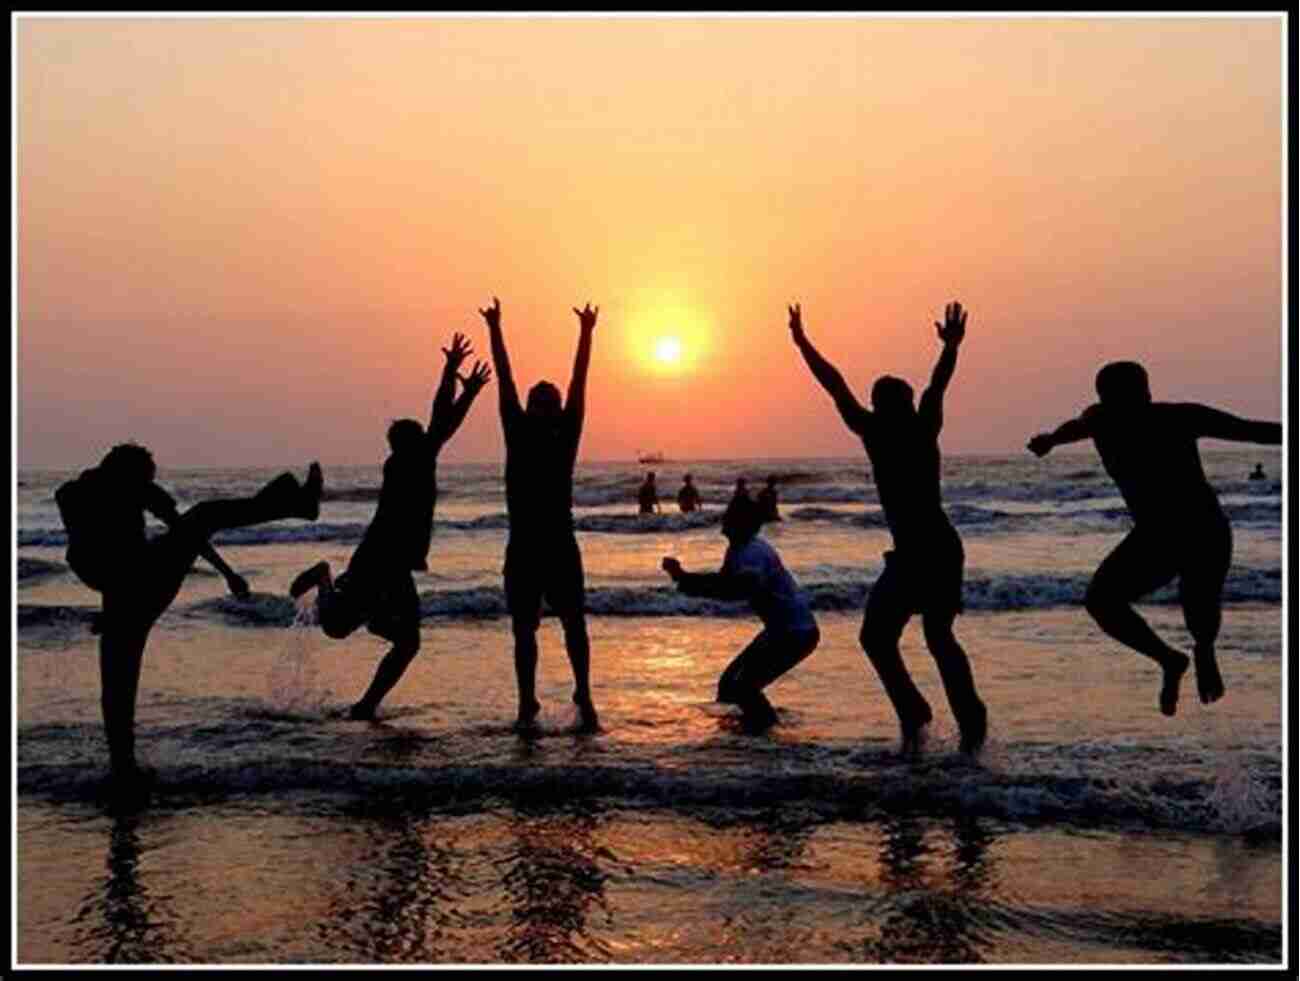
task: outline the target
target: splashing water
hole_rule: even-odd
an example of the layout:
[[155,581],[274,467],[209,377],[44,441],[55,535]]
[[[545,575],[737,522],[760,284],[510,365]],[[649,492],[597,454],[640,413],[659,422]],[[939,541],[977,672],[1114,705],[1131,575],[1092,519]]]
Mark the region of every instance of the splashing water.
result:
[[280,712],[288,714],[318,716],[324,713],[325,704],[333,698],[334,692],[320,685],[318,679],[319,672],[316,662],[316,628],[319,622],[315,589],[297,599],[294,622],[288,627],[283,653],[272,666],[268,681],[270,703]]
[[1280,799],[1265,779],[1259,766],[1253,764],[1249,754],[1228,744],[1230,734],[1226,723],[1217,713],[1207,712],[1209,733],[1206,742],[1214,763],[1214,783],[1205,800],[1211,825],[1225,833],[1240,834],[1280,820]]

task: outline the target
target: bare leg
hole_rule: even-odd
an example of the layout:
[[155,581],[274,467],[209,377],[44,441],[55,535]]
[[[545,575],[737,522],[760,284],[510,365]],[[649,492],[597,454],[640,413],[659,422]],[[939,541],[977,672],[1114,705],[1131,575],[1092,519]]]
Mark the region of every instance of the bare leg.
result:
[[987,734],[987,709],[976,693],[968,658],[953,634],[952,627],[955,614],[944,614],[940,616],[927,615],[923,617],[925,639],[939,669],[952,712],[959,725],[962,752],[975,754],[983,747]]
[[778,715],[761,691],[797,665],[816,648],[820,635],[815,628],[808,632],[775,634],[765,629],[727,666],[719,680],[717,701],[736,704],[742,708],[746,728],[752,731],[763,731],[778,722]]
[[902,661],[898,643],[910,614],[899,575],[887,565],[870,593],[860,635],[860,643],[874,667],[899,719],[901,735],[901,748],[904,753],[913,753],[920,748],[924,736],[923,729],[933,719],[930,707],[915,685]]
[[1160,543],[1134,529],[1102,563],[1086,591],[1085,605],[1089,613],[1106,634],[1158,663],[1163,673],[1159,699],[1160,712],[1170,717],[1176,714],[1181,680],[1190,663],[1188,657],[1163,642],[1131,605],[1133,600],[1169,582],[1176,573],[1172,557]]
[[139,770],[135,755],[134,718],[142,661],[150,626],[138,621],[125,622],[123,617],[116,616],[106,619],[100,642],[101,705],[109,751],[111,773],[114,781],[126,781],[136,776]]
[[574,678],[574,691],[572,699],[578,709],[580,718],[579,729],[583,732],[596,732],[599,727],[598,716],[592,700],[590,685],[590,644],[584,614],[580,612],[563,616],[562,621],[566,647]]
[[374,720],[376,710],[383,699],[398,683],[409,665],[419,651],[418,634],[415,640],[395,644],[381,661],[370,685],[361,699],[350,708],[349,717],[355,720]]
[[522,731],[534,728],[541,707],[536,697],[535,685],[538,650],[536,635],[537,627],[535,623],[526,623],[516,620],[513,626],[515,645],[514,649],[518,694],[518,710],[516,728]]
[[1230,527],[1224,519],[1214,524],[1214,534],[1206,536],[1206,547],[1187,564],[1180,581],[1180,595],[1186,625],[1194,640],[1194,659],[1199,696],[1203,704],[1210,704],[1222,698],[1226,690],[1218,665],[1215,647],[1222,620],[1222,588],[1231,562],[1232,540]]

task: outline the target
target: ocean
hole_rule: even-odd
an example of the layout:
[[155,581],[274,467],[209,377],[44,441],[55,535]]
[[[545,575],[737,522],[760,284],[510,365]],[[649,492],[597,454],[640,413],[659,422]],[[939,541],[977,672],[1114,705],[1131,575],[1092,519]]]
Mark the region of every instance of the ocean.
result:
[[[1157,712],[1158,669],[1101,634],[1080,605],[1093,569],[1131,526],[1122,502],[1092,452],[946,457],[943,500],[966,549],[965,613],[955,624],[990,716],[990,743],[976,762],[964,757],[917,620],[902,638],[904,659],[936,712],[930,740],[919,759],[899,757],[897,722],[857,641],[863,603],[890,541],[864,458],[579,464],[574,512],[586,570],[594,695],[603,731],[578,735],[560,627],[548,616],[540,633],[541,734],[516,735],[512,645],[500,582],[506,530],[501,464],[443,464],[429,572],[415,574],[422,604],[422,652],[370,724],[346,720],[387,645],[363,630],[340,642],[325,638],[286,594],[293,575],[322,558],[340,571],[374,511],[381,467],[326,467],[321,519],[231,531],[213,540],[255,593],[239,602],[201,560],[149,641],[137,712],[138,752],[159,778],[148,806],[127,811],[105,804],[96,640],[87,627],[98,598],[67,571],[53,489],[71,473],[20,470],[17,492],[17,950],[20,964],[149,963],[280,964],[759,963],[1270,964],[1282,959],[1282,489],[1276,448],[1204,452],[1206,470],[1233,524],[1235,544],[1219,650],[1227,697],[1202,707],[1189,671],[1175,719]],[[717,568],[725,547],[718,520],[737,476],[756,491],[770,473],[779,477],[782,520],[763,531],[812,600],[823,638],[817,651],[767,691],[781,719],[767,735],[745,735],[732,709],[712,702],[719,673],[760,628],[746,606],[681,597],[659,568],[669,554],[693,571]],[[251,492],[274,472],[247,468],[160,472],[159,479],[182,503]],[[1163,589],[1140,607],[1164,638],[1190,652],[1175,588]],[[638,517],[635,492],[647,468],[656,470],[665,513]],[[704,511],[682,516],[673,499],[687,471],[702,491]],[[1260,461],[1269,479],[1246,479]]]

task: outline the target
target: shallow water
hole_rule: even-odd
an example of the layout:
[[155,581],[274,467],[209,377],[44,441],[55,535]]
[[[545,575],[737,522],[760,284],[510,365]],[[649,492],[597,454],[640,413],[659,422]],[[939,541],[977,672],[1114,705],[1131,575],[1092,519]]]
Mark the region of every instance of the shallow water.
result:
[[[138,712],[139,751],[159,780],[143,807],[117,808],[103,798],[97,650],[85,619],[96,598],[65,573],[58,545],[23,545],[18,647],[18,938],[21,963],[151,962],[262,963],[742,962],[1275,963],[1281,959],[1281,713],[1280,496],[1263,488],[1236,523],[1236,562],[1219,651],[1229,695],[1202,707],[1189,672],[1177,718],[1156,712],[1157,670],[1103,637],[1077,604],[1092,568],[1125,530],[1109,504],[1086,456],[1039,478],[1019,461],[958,459],[955,496],[970,508],[1068,513],[961,524],[973,587],[956,629],[990,710],[991,741],[977,763],[960,756],[939,680],[915,623],[903,637],[904,656],[937,716],[926,751],[916,760],[898,756],[896,722],[857,643],[861,597],[877,573],[887,533],[860,519],[867,504],[831,503],[850,518],[790,519],[766,532],[815,599],[823,640],[812,656],[769,690],[782,722],[764,737],[742,734],[731,710],[712,702],[718,674],[759,627],[743,610],[691,608],[662,588],[658,557],[675,551],[689,567],[714,565],[723,552],[716,526],[653,518],[665,526],[580,533],[591,586],[604,608],[590,619],[600,734],[574,735],[568,665],[555,621],[544,621],[539,677],[543,730],[537,739],[516,736],[510,629],[496,607],[503,528],[467,526],[498,509],[492,477],[445,469],[440,509],[468,527],[438,530],[423,593],[422,652],[371,725],[344,718],[386,647],[363,631],[342,642],[296,627],[284,584],[317,558],[346,561],[349,541],[268,540],[221,549],[260,594],[252,604],[224,599],[221,580],[198,569],[149,642]],[[823,498],[862,489],[860,465],[799,461],[790,491]],[[1173,595],[1142,609],[1175,645],[1189,643]],[[20,534],[37,535],[51,478],[31,478]],[[596,469],[585,492],[614,493],[637,473]],[[182,477],[182,487],[256,485],[256,474]],[[322,520],[368,516],[373,500],[332,502]],[[1254,454],[1214,457],[1211,471],[1245,474]],[[607,501],[579,511],[579,517],[617,516]]]

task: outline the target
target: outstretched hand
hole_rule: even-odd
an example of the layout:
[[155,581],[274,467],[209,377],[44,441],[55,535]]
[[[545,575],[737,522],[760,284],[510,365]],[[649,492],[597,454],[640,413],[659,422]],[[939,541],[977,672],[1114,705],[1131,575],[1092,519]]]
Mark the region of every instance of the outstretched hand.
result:
[[1049,434],[1039,434],[1030,439],[1026,447],[1037,456],[1042,457],[1046,455],[1050,452],[1054,444]]
[[464,361],[472,352],[472,347],[466,337],[460,333],[455,333],[450,348],[442,348],[442,352],[446,358],[448,366],[454,373]]
[[491,370],[484,361],[476,361],[473,369],[469,376],[458,376],[465,390],[471,394],[476,393],[484,387],[491,379]]
[[679,561],[673,557],[665,557],[662,561],[662,569],[676,582],[682,575],[684,570]]
[[801,343],[806,339],[805,336],[801,318],[801,305],[797,303],[788,307],[789,315],[789,326],[793,340],[797,343]]
[[489,328],[499,328],[500,324],[501,309],[499,299],[494,296],[492,306],[485,309],[480,309],[479,312],[486,322]]
[[964,337],[966,328],[967,314],[959,302],[954,301],[945,307],[945,323],[934,322],[940,340],[945,344],[960,344]]
[[585,330],[592,330],[595,326],[599,311],[599,305],[593,309],[588,302],[583,309],[573,308],[573,312],[579,317],[581,328]]

